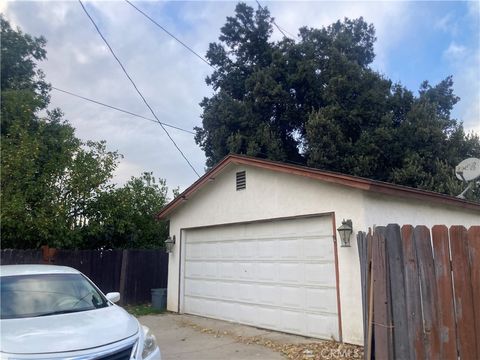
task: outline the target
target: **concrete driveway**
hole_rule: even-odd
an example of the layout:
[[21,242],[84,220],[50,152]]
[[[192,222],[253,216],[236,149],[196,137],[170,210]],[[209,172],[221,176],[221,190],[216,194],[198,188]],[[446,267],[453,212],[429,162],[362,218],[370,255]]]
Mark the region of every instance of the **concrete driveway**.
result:
[[227,322],[188,315],[168,314],[143,316],[138,319],[143,324],[149,327],[156,337],[162,353],[162,360],[187,360],[196,359],[201,360],[229,359],[233,360],[254,359],[274,360],[286,358],[281,353],[271,349],[279,344],[293,344],[310,343],[317,340],[275,332]]

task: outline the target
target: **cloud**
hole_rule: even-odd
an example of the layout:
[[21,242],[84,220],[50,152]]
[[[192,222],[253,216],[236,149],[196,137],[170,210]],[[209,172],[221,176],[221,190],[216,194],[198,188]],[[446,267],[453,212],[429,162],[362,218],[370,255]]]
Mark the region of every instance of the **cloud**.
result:
[[[474,132],[480,136],[480,36],[479,32],[480,16],[480,7],[478,2],[466,2],[467,10],[465,16],[460,18],[464,27],[461,31],[473,30],[472,35],[463,38],[464,44],[456,40],[452,40],[449,45],[443,52],[443,56],[452,71],[454,82],[454,91],[461,99],[452,112],[453,116],[462,121],[467,132]],[[446,24],[453,23],[453,18],[446,22]],[[460,32],[451,36],[455,39]]]
[[[188,54],[169,37],[149,23],[127,4],[118,2],[95,3],[87,2],[87,7],[131,75],[155,111],[160,120],[187,129],[200,125],[200,108],[197,103],[208,93],[203,79],[210,70]],[[67,90],[150,117],[152,116],[132,87],[82,11],[77,2],[60,2],[57,6],[39,2],[9,3],[7,17],[15,19],[24,31],[37,36],[41,34],[47,38],[48,60],[40,65],[47,75],[47,80],[57,87]],[[66,116],[76,129],[77,136],[83,139],[106,140],[110,150],[117,150],[125,156],[116,174],[115,181],[121,184],[131,176],[138,176],[144,171],[153,171],[156,176],[166,178],[171,187],[179,185],[184,188],[192,183],[196,177],[169,140],[159,125],[123,114],[53,91],[51,105],[61,107]],[[203,153],[194,142],[193,135],[170,129],[171,135],[197,169],[202,173],[205,159]],[[127,170],[136,172],[127,176]]]
[[472,131],[480,135],[480,53],[477,51],[465,51],[463,56],[455,58],[453,66],[455,70],[454,77],[454,90],[461,100],[456,106],[454,110],[453,115],[463,121],[466,132]]
[[[155,111],[161,121],[188,129],[201,125],[201,109],[199,103],[203,97],[211,95],[212,89],[206,86],[204,79],[213,70],[124,2],[114,1],[88,2],[86,5],[106,37]],[[0,2],[1,9],[12,23],[20,26],[24,32],[37,36],[44,35],[47,40],[47,60],[40,65],[53,85],[151,118],[151,115],[128,81],[76,1],[21,1],[17,2]],[[122,184],[132,176],[138,176],[144,171],[153,171],[155,176],[165,178],[169,186],[184,189],[198,179],[168,139],[159,125],[123,114],[53,91],[52,106],[60,107],[74,127],[79,138],[96,140],[105,139],[110,150],[117,150],[125,156],[116,172],[115,181]],[[384,73],[392,72],[389,61],[391,52],[413,27],[412,2],[260,2],[268,6],[277,23],[289,32],[295,34],[300,26],[320,27],[346,17],[355,18],[361,16],[375,25],[378,40],[374,47],[377,55],[373,67]],[[236,2],[156,2],[135,2],[139,7],[200,54],[204,56],[210,42],[216,41],[227,16],[233,15]],[[204,171],[205,157],[203,151],[195,144],[193,135],[169,129],[171,135],[200,173]],[[466,72],[464,78],[456,77],[456,89],[462,97],[462,103],[468,102],[473,115],[478,114],[463,88],[478,94]],[[280,39],[282,35],[274,28],[274,39]],[[469,68],[475,76],[474,62],[469,61]]]
[[472,18],[476,19],[477,23],[478,22],[480,15],[480,3],[477,1],[467,1],[467,4],[469,13],[468,15]]
[[4,1],[2,2],[0,2],[0,12],[3,13],[7,10],[8,4],[8,2]]
[[464,58],[467,52],[467,47],[458,44],[454,42],[451,42],[448,48],[443,52],[443,56],[449,60],[454,61]]
[[439,19],[434,23],[434,28],[450,34],[454,36],[458,34],[459,29],[459,25],[457,21],[457,20],[452,13],[448,13]]

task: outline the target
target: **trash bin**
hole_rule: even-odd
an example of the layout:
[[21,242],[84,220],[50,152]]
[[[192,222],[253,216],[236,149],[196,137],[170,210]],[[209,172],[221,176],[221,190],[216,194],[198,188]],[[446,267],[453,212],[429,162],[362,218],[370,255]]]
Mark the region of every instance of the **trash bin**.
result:
[[167,289],[165,288],[158,288],[154,289],[151,289],[152,301],[152,308],[159,310],[165,310],[166,308],[167,294]]

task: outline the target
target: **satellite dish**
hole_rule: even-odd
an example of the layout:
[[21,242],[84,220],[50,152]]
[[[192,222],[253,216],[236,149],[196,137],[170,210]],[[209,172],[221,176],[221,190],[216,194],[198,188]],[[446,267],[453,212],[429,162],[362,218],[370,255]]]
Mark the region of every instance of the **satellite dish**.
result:
[[477,178],[480,178],[480,159],[476,158],[467,158],[459,163],[455,168],[455,173],[457,178],[465,183],[468,183],[468,185],[461,194],[456,197],[464,199],[467,192],[469,190],[474,186]]
[[474,180],[480,176],[480,159],[476,158],[467,158],[458,164],[455,169],[456,176],[458,179],[466,182]]

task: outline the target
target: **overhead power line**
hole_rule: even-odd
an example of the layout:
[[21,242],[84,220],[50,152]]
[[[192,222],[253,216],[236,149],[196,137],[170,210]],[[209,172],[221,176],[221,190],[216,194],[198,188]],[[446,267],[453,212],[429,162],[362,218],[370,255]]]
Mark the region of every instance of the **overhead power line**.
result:
[[196,52],[189,46],[183,42],[156,21],[147,14],[132,3],[128,0],[125,0],[125,2],[132,6],[132,7],[148,19],[154,24],[174,39],[189,51],[205,63],[211,67],[214,68],[214,66],[210,64],[207,60]]
[[196,170],[188,159],[183,152],[176,143],[160,120],[158,118],[154,111],[138,88],[136,84],[127,71],[120,60],[117,56],[108,42],[101,32],[97,25],[83,4],[82,0],[78,0],[81,6],[85,13],[92,23],[96,31],[102,39],[121,68],[125,75],[134,87],[136,91],[150,111],[156,120],[160,125],[170,140],[174,145],[188,164],[198,177],[200,177],[199,173]]
[[300,39],[297,35],[295,35],[283,28],[278,25],[274,22],[274,23],[281,32],[282,30],[286,33],[291,36],[292,40],[293,38]]
[[[287,33],[292,36],[292,35],[285,30],[280,27],[274,20],[272,16],[271,18],[272,22],[278,30],[282,33],[285,38],[291,38],[285,34]],[[256,0],[257,5],[261,8],[259,9],[263,9],[262,5],[260,4],[258,0]]]
[[[52,86],[52,89],[84,100],[115,110],[121,112],[140,118],[156,123],[158,123],[157,120],[153,119],[134,113],[127,110],[116,107],[96,100],[79,95],[59,88]],[[195,132],[185,129],[166,123],[162,122],[163,125],[177,130],[189,133],[195,135]]]

